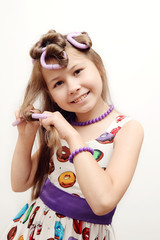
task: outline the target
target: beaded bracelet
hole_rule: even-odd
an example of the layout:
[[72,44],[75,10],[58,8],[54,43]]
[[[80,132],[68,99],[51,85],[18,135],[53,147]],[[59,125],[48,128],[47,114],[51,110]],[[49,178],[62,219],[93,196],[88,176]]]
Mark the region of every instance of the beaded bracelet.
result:
[[71,153],[71,154],[68,159],[71,163],[73,163],[73,159],[75,156],[76,155],[84,151],[88,151],[89,152],[93,155],[94,155],[94,150],[92,148],[88,147],[82,147],[84,148],[80,148]]

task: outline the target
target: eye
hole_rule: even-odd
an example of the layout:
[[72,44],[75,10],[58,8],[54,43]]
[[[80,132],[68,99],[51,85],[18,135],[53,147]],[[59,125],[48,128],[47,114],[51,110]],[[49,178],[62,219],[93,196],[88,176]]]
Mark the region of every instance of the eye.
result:
[[59,81],[54,85],[54,89],[55,88],[63,84],[63,81]]
[[80,73],[83,69],[76,69],[78,70],[74,71],[74,75],[79,75]]

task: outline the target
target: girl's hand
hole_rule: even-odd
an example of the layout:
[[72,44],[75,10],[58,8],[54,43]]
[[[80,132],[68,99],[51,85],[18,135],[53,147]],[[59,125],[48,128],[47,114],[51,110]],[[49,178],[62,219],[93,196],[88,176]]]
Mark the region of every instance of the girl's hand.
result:
[[[19,123],[17,127],[18,129],[19,134],[22,135],[23,135],[23,137],[27,136],[32,137],[30,136],[35,135],[38,129],[39,125],[39,121],[27,121],[23,118],[21,112],[20,114],[20,110],[18,110],[15,112],[16,120],[19,120]],[[33,105],[29,105],[25,110],[25,112],[40,113],[40,111],[35,109],[34,109]]]
[[71,139],[73,135],[78,135],[78,133],[68,122],[62,115],[61,113],[57,111],[58,112],[51,112],[45,111],[44,114],[50,115],[51,116],[45,119],[41,119],[40,122],[40,124],[47,130],[51,130],[52,126],[53,128],[54,126],[59,134],[60,138],[66,140],[67,142]]

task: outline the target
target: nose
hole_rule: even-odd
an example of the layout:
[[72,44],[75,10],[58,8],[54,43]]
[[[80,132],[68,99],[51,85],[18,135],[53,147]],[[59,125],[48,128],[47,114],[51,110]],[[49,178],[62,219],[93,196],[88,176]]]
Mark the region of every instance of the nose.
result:
[[75,79],[71,78],[69,79],[68,79],[67,83],[68,93],[69,95],[73,95],[75,93],[80,90],[81,87],[79,82],[78,79],[73,78]]

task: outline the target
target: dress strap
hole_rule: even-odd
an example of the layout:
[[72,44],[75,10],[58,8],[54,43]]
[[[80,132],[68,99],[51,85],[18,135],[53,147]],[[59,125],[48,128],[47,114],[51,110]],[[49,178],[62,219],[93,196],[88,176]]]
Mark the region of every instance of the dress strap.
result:
[[108,131],[109,133],[114,135],[114,138],[118,132],[125,124],[131,120],[132,120],[132,118],[128,116],[122,115],[119,115],[119,117],[118,115],[108,129],[107,133]]

